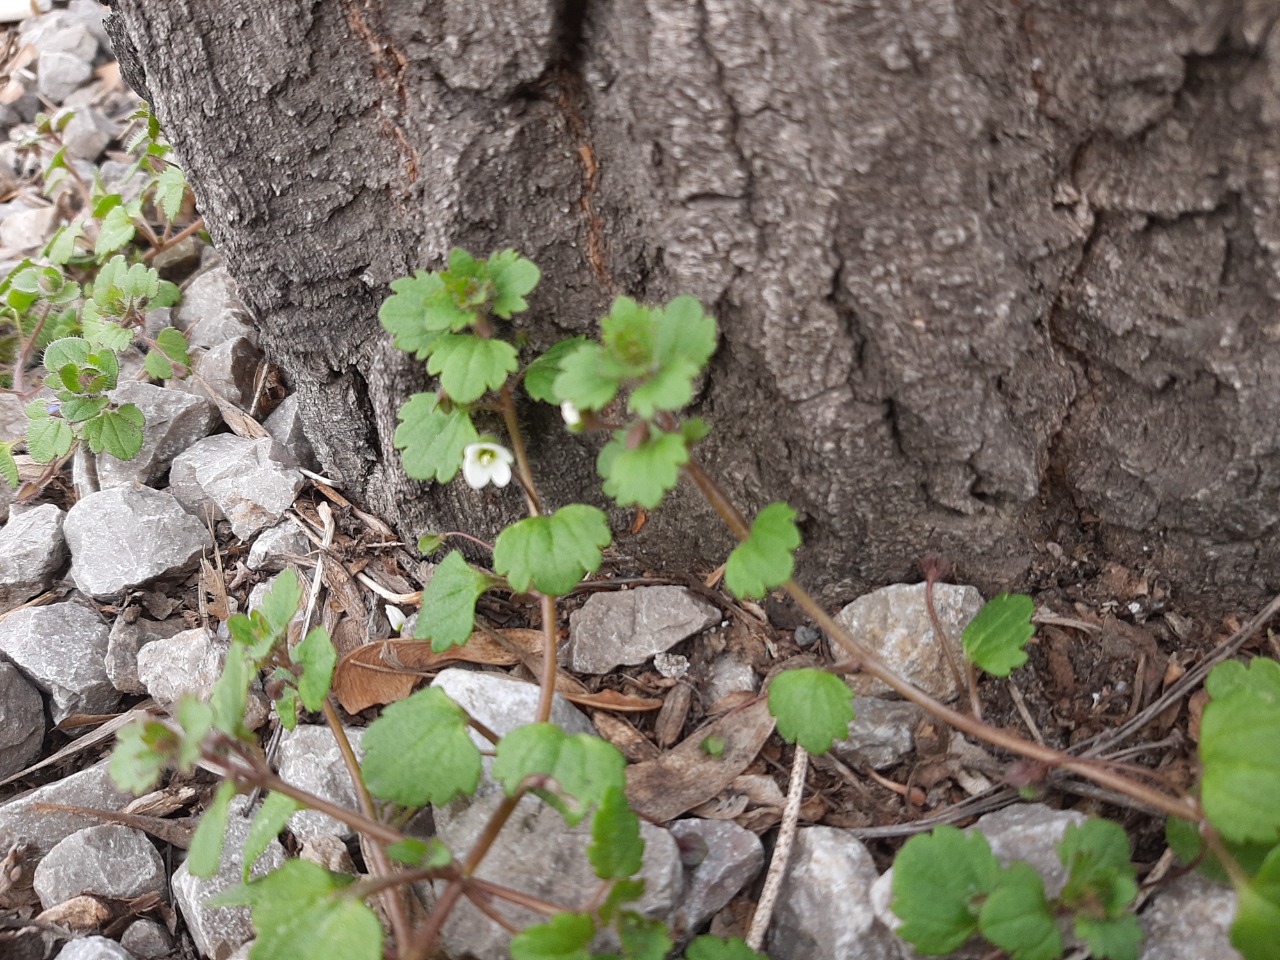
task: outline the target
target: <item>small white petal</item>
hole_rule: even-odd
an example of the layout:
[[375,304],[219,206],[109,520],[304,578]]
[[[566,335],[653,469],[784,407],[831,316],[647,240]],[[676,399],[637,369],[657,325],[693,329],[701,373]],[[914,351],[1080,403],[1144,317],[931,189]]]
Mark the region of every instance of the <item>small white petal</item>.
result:
[[510,482],[511,476],[510,464],[515,461],[512,453],[498,444],[483,442],[468,445],[464,450],[463,476],[468,485],[477,490],[481,489],[491,481],[501,488]]
[[572,402],[566,400],[561,403],[560,408],[563,420],[570,427],[580,425],[582,421],[580,413],[576,407]]
[[490,475],[492,483],[497,487],[501,488],[508,485],[512,477],[512,472],[508,463],[501,460],[496,460],[490,468]]
[[400,634],[407,620],[406,615],[399,608],[389,605],[385,607],[385,614],[393,632],[398,635]]
[[464,480],[472,489],[479,490],[486,486],[488,482],[488,469],[476,459],[468,457],[464,460],[463,469]]

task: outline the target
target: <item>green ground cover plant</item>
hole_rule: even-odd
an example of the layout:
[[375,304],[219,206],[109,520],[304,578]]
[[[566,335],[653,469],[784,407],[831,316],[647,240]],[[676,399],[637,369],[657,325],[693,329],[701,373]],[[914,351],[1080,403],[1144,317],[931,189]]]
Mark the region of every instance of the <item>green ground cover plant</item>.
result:
[[[1231,940],[1248,960],[1275,958],[1280,933],[1280,665],[1271,660],[1220,663],[1210,675],[1198,755],[1204,769],[1198,791],[1182,795],[1102,762],[1062,753],[987,724],[979,714],[942,704],[892,671],[791,578],[800,537],[791,507],[773,502],[748,521],[698,462],[695,448],[711,427],[681,414],[717,345],[717,323],[689,296],[651,307],[620,296],[601,322],[599,339],[573,338],[531,357],[521,345],[519,318],[541,277],[536,266],[509,249],[483,259],[455,249],[446,268],[395,281],[380,317],[398,347],[425,362],[439,387],[412,396],[401,410],[395,438],[405,470],[416,479],[518,488],[529,515],[503,530],[493,545],[491,569],[481,569],[455,549],[445,554],[425,590],[414,636],[438,651],[466,642],[475,624],[476,600],[492,589],[537,597],[544,637],[539,702],[530,724],[497,738],[439,690],[428,687],[385,709],[365,733],[363,762],[356,760],[329,692],[337,654],[320,628],[291,646],[288,633],[303,598],[296,575],[284,573],[257,610],[229,620],[233,642],[224,671],[207,701],[184,697],[172,720],[140,722],[122,732],[111,765],[118,784],[139,793],[153,787],[169,767],[190,771],[198,761],[224,778],[190,851],[190,870],[204,876],[217,870],[230,803],[237,792],[266,791],[244,851],[245,882],[218,902],[249,905],[257,933],[254,960],[338,953],[356,960],[383,956],[385,933],[367,899],[381,897],[397,957],[422,960],[436,949],[442,925],[459,901],[515,904],[545,916],[512,939],[514,960],[571,960],[594,957],[660,960],[677,947],[669,930],[635,911],[643,846],[638,819],[626,802],[625,759],[600,738],[568,733],[549,722],[555,685],[558,600],[599,569],[612,537],[605,513],[591,504],[546,504],[529,463],[518,407],[522,403],[554,403],[571,431],[601,431],[609,438],[596,460],[605,493],[619,505],[655,509],[683,477],[705,496],[740,542],[726,562],[725,585],[739,599],[785,590],[843,653],[840,663],[781,672],[766,691],[780,735],[795,746],[795,770],[847,733],[854,699],[841,674],[864,672],[955,729],[1048,770],[1067,770],[1167,816],[1174,849],[1227,877],[1241,898]],[[1131,908],[1138,890],[1126,836],[1120,826],[1097,818],[1069,831],[1058,847],[1069,880],[1052,899],[1030,864],[1000,864],[983,837],[944,826],[908,841],[895,863],[893,909],[904,923],[899,933],[924,954],[942,954],[979,935],[1017,959],[1048,960],[1063,955],[1060,916],[1099,958],[1136,960],[1141,935]],[[601,884],[574,904],[552,904],[475,876],[477,868],[520,801],[530,794],[553,807],[568,824],[590,821],[589,860]],[[243,722],[250,684],[264,672],[281,722],[291,727],[302,713],[322,714],[344,753],[360,803],[346,810],[278,778]],[[254,881],[247,871],[295,810],[318,809],[353,827],[369,841],[368,876],[357,880],[299,860]],[[414,810],[475,793],[484,773],[473,730],[490,740],[502,800],[472,850],[455,850],[408,835],[400,827]],[[1004,677],[1024,661],[1034,605],[1028,597],[1003,595],[990,602],[964,633],[961,671],[971,683],[976,669]],[[105,388],[111,366],[88,336],[55,348],[49,376],[81,402]],[[683,946],[686,960],[742,960],[758,956],[759,932],[749,942],[702,936]],[[433,880],[441,891],[425,922],[411,924],[405,902],[409,883]],[[454,534],[424,536],[422,551],[440,552]],[[612,947],[592,952],[607,930]]]

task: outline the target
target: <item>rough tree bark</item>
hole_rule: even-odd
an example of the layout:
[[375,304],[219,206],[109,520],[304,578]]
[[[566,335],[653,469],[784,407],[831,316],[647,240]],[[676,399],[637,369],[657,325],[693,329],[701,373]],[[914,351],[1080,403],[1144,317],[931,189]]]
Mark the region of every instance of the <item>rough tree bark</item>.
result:
[[[391,441],[399,401],[423,384],[421,370],[393,352],[375,317],[391,278],[441,262],[450,248],[518,248],[544,268],[530,329],[536,346],[591,328],[616,292],[654,301],[692,292],[720,318],[723,341],[696,409],[716,427],[702,455],[749,509],[785,497],[804,517],[803,569],[832,597],[905,576],[925,550],[950,556],[967,579],[992,588],[1026,581],[1040,553],[1084,544],[1204,596],[1249,602],[1280,581],[1274,532],[1280,515],[1280,139],[1280,27],[1268,0],[990,0],[612,0],[223,0],[115,0],[111,28],[129,80],[147,96],[184,161],[212,233],[259,322],[265,347],[300,391],[306,423],[326,467],[406,532],[455,527],[488,534],[520,508],[518,497],[429,490],[402,477]],[[619,522],[621,550],[644,560],[719,560],[728,543],[692,496],[677,496],[633,538]],[[530,423],[555,439],[538,445],[551,502],[597,498],[590,444],[565,441],[550,410]]]

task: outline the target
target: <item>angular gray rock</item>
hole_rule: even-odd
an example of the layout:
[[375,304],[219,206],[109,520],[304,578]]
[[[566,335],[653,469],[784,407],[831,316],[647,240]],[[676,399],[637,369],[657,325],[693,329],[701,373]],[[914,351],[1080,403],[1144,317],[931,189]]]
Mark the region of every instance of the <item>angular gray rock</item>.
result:
[[893,701],[869,697],[855,697],[853,703],[855,718],[849,725],[849,737],[833,744],[832,751],[841,761],[852,766],[866,765],[878,770],[894,765],[914,748],[914,733],[917,725],[924,715],[919,707],[904,701]]
[[104,663],[107,674],[114,686],[123,693],[144,694],[147,690],[138,677],[137,656],[140,649],[152,641],[171,637],[189,627],[179,616],[163,621],[154,621],[140,616],[135,622],[129,624],[121,617],[112,624]]
[[678,642],[718,622],[721,618],[719,609],[685,588],[676,586],[654,586],[592,595],[570,618],[570,639],[562,656],[567,666],[577,672],[597,674],[607,672],[616,666],[641,664],[654,654],[668,650]]
[[70,509],[64,524],[64,533],[72,555],[71,577],[83,592],[104,600],[159,578],[183,573],[193,568],[203,552],[212,548],[212,540],[206,527],[170,494],[140,486],[129,485],[108,488],[83,498]]
[[[208,905],[209,899],[242,882],[243,851],[251,820],[234,812],[229,817],[222,859],[218,872],[211,878],[197,877],[191,874],[185,862],[173,873],[172,884],[174,900],[201,955],[212,958],[227,957],[254,936],[248,907],[223,908]],[[258,878],[284,865],[284,852],[278,841],[272,840],[251,871],[251,878]]]
[[263,356],[249,339],[243,336],[223,341],[203,351],[192,350],[193,367],[197,375],[180,382],[181,388],[203,396],[217,396],[246,411],[250,411],[254,401],[254,392],[257,380],[257,370]]
[[145,833],[122,825],[106,823],[80,830],[60,841],[40,862],[35,869],[33,886],[45,910],[83,893],[128,900],[151,892],[166,896],[167,875],[162,858]]
[[[137,660],[138,679],[148,694],[167,710],[172,711],[183,693],[192,693],[203,699],[208,697],[223,668],[231,641],[216,636],[204,628],[196,628],[177,633],[170,637],[153,640],[139,650]],[[257,680],[250,689],[245,721],[249,729],[255,729],[267,719],[269,707]]]
[[1229,932],[1237,910],[1238,898],[1230,887],[1218,885],[1198,873],[1192,873],[1179,878],[1157,892],[1138,918],[1144,934],[1139,960],[1241,960],[1241,956],[1230,943]]
[[257,440],[244,439],[231,434],[222,434],[204,438],[174,459],[170,470],[171,492],[193,514],[200,516],[207,507],[212,509],[215,517],[229,521],[236,536],[246,541],[256,533],[279,522],[303,485],[303,475],[280,462],[275,441],[268,437]]
[[250,569],[263,571],[280,572],[289,564],[288,556],[306,556],[315,548],[312,543],[292,521],[285,520],[259,533],[250,549],[246,564]]
[[4,218],[0,225],[0,246],[14,254],[18,254],[32,251],[44,244],[54,231],[57,221],[57,211],[53,206],[18,211]]
[[185,331],[191,346],[207,348],[242,336],[252,341],[257,339],[250,322],[251,316],[238,295],[237,289],[225,266],[219,265],[208,270],[191,279],[184,289],[182,297],[174,312],[175,324]]
[[110,810],[120,810],[133,799],[132,795],[116,788],[108,773],[108,761],[104,760],[96,765],[31,791],[0,805],[0,848],[7,850],[15,843],[26,841],[34,847],[37,855],[43,855],[66,837],[82,829],[99,825],[101,821],[97,818],[67,812],[36,809],[38,803],[52,803]]
[[292,459],[293,463],[312,470],[318,469],[319,464],[311,444],[305,433],[301,418],[297,394],[291,394],[282,401],[263,423],[264,428],[286,451]]
[[55,725],[75,713],[104,714],[113,711],[119,703],[120,695],[107,676],[104,665],[109,629],[95,610],[80,603],[68,601],[13,612],[0,623],[0,652],[13,661],[38,688],[49,696],[51,714]]
[[[300,724],[292,731],[283,731],[278,754],[278,773],[285,781],[344,807],[358,810],[358,803],[351,778],[331,731],[326,725]],[[289,822],[289,829],[298,840],[305,843],[326,835],[350,839],[355,833],[350,827],[325,814],[311,809],[294,813]],[[357,756],[361,755],[360,746],[364,729],[347,727],[345,731]]]
[[179,390],[168,389],[141,380],[123,382],[111,395],[116,402],[136,404],[145,417],[143,446],[139,454],[129,461],[121,461],[105,453],[98,461],[98,474],[101,487],[106,488],[136,481],[149,486],[167,471],[173,458],[207,435],[221,423],[221,416],[216,405],[209,399]]
[[767,940],[770,960],[898,960],[897,938],[878,920],[870,905],[869,892],[879,873],[867,848],[849,833],[834,827],[814,826],[798,830],[790,861],[779,894]]
[[44,704],[41,695],[16,666],[0,659],[0,780],[18,772],[39,757],[46,729]]
[[119,945],[139,960],[156,960],[169,956],[173,949],[173,940],[163,925],[146,918],[141,918],[131,923],[121,936]]
[[759,688],[760,679],[753,668],[747,663],[730,653],[726,652],[717,657],[711,666],[708,682],[703,692],[703,707],[709,708],[722,698],[732,693],[753,692]]
[[[558,813],[533,796],[524,798],[484,861],[477,875],[557,902],[574,903],[597,882],[584,852],[590,841],[589,819],[570,829]],[[433,682],[473,716],[502,736],[533,721],[539,687],[503,675],[452,669],[442,671]],[[646,847],[642,876],[646,881],[646,892],[636,909],[648,916],[668,919],[678,902],[683,884],[678,848],[670,832],[648,823],[640,824]],[[511,936],[466,902],[458,906],[444,927],[443,940],[446,953],[483,960],[506,960]],[[471,847],[503,794],[500,785],[485,776],[475,798],[461,798],[434,813],[437,835],[459,856]],[[595,733],[590,721],[575,707],[557,695],[553,703],[552,720],[571,733]],[[522,925],[538,921],[531,913],[517,919]],[[489,745],[473,731],[471,736],[480,744]]]
[[19,512],[15,511],[0,533],[0,611],[21,603],[48,588],[67,557],[67,548],[63,533],[64,512],[52,504],[42,504]]
[[69,941],[57,955],[56,960],[136,960],[135,956],[114,940],[101,936],[89,936]]
[[92,77],[92,61],[87,62],[72,52],[48,51],[40,54],[37,61],[37,88],[40,94],[51,102],[60,103]]
[[724,907],[760,872],[764,864],[763,844],[755,834],[728,820],[712,820],[692,818],[674,821],[670,826],[670,832],[677,841],[684,867],[684,893],[675,914],[675,925],[681,933],[691,934]]
[[63,130],[63,140],[70,155],[92,162],[96,161],[118,131],[117,126],[112,123],[97,110],[87,107],[79,108]]
[[[858,639],[875,651],[894,670],[934,696],[945,700],[959,693],[960,689],[950,670],[944,650],[934,633],[925,602],[926,584],[893,584],[862,596],[842,609],[836,619]],[[939,583],[935,587],[935,603],[939,618],[960,663],[962,655],[960,643],[962,632],[984,604],[981,594],[973,587]],[[875,696],[890,692],[888,687],[863,675],[855,675],[849,680],[856,693]]]

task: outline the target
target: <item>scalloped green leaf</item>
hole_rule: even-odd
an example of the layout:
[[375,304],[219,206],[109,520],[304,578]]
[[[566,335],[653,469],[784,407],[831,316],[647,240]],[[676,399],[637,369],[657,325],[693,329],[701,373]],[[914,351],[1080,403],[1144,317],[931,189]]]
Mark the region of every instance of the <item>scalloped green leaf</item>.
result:
[[628,430],[615,431],[614,439],[602,449],[597,459],[597,470],[604,480],[603,489],[619,506],[638,505],[646,509],[655,509],[678,482],[680,470],[690,459],[684,433],[665,433],[652,430],[645,439],[633,446],[628,443]]
[[989,600],[963,631],[962,642],[965,658],[991,675],[1007,678],[1013,670],[1023,665],[1027,659],[1025,647],[1036,629],[1030,621],[1035,611],[1034,601],[1027,595],[1003,593]]
[[107,453],[123,461],[130,460],[140,452],[144,441],[143,426],[144,418],[140,409],[135,404],[125,403],[116,410],[105,410],[96,417],[85,422],[82,431],[93,453]]
[[1211,698],[1204,710],[1201,725],[1199,752],[1202,765],[1201,802],[1211,823],[1228,841],[1274,843],[1280,839],[1280,720],[1280,662],[1256,657],[1248,667],[1229,661],[1214,668],[1205,683]]
[[606,514],[597,508],[581,504],[570,504],[550,516],[531,517],[508,526],[496,539],[494,553],[494,567],[517,592],[526,592],[532,586],[543,594],[558,596],[571,592],[584,576],[599,569],[602,559],[602,549],[611,543],[612,537]]
[[513,938],[510,947],[512,960],[591,960],[590,944],[595,934],[595,926],[590,916],[574,913],[561,913],[554,916],[546,923],[529,927]]
[[460,403],[471,403],[487,392],[501,388],[508,376],[518,368],[518,356],[514,347],[505,341],[494,339],[485,339],[469,334],[444,334],[434,342],[428,362],[428,372],[439,376],[442,388],[452,399]]
[[412,396],[401,408],[399,415],[400,423],[394,435],[394,446],[402,451],[402,465],[407,475],[418,480],[435,480],[440,483],[449,483],[461,468],[466,446],[479,442],[479,436],[467,411],[460,407],[444,408],[435,393],[420,393]]
[[796,512],[785,503],[775,502],[761,510],[752,525],[748,539],[739,544],[731,553],[725,569],[725,582],[730,591],[739,598],[762,598],[770,591],[790,579],[794,566],[793,553],[802,540],[795,522]]
[[623,789],[611,786],[602,796],[591,822],[592,844],[587,847],[587,856],[598,877],[606,880],[623,879],[638,873],[642,866],[645,844],[640,834],[639,818],[629,807]]
[[272,840],[276,839],[288,822],[291,816],[301,808],[301,803],[286,794],[273,791],[267,794],[251,824],[244,845],[243,858],[242,881],[248,882],[252,868],[260,857],[265,853]]
[[534,400],[557,405],[562,399],[556,394],[555,383],[562,370],[562,361],[588,341],[582,336],[577,336],[557,342],[529,364],[525,371],[523,382],[526,391]]
[[839,676],[812,667],[783,671],[775,677],[769,686],[769,711],[777,720],[778,733],[789,742],[798,743],[812,754],[822,754],[829,750],[833,741],[846,739],[849,735],[849,724],[855,717],[852,691]]
[[297,683],[298,695],[306,709],[313,712],[321,710],[329,692],[337,659],[337,653],[326,629],[315,626],[290,652],[291,661],[303,669]]
[[1012,960],[1057,960],[1062,956],[1063,943],[1045,896],[1043,881],[1035,869],[1029,863],[1018,861],[1002,872],[995,889],[988,895],[979,912],[979,929],[986,938],[1009,953]]
[[53,417],[28,420],[27,445],[28,453],[36,463],[49,463],[69,453],[74,442],[74,436],[71,428],[63,419]]
[[515,313],[527,310],[528,304],[523,297],[535,289],[540,279],[540,271],[536,265],[519,255],[516,251],[508,249],[491,255],[487,263],[488,275],[493,286],[494,294],[491,308],[494,315],[507,320]]
[[492,770],[493,777],[503,783],[506,794],[513,797],[528,777],[548,778],[547,783],[534,791],[560,812],[570,826],[579,822],[595,807],[603,801],[610,789],[625,790],[625,759],[617,748],[598,737],[586,734],[570,735],[553,723],[534,723],[514,730],[499,741],[496,758]]
[[976,932],[983,899],[998,885],[1001,868],[984,836],[976,832],[966,834],[951,826],[939,826],[929,833],[912,837],[900,850],[893,864],[891,909],[903,922],[897,933],[923,953],[946,955],[959,947]]
[[475,606],[480,596],[495,584],[491,577],[471,567],[460,552],[452,551],[434,570],[423,591],[421,609],[415,626],[414,639],[431,640],[433,651],[439,653],[451,647],[464,645],[473,631]]
[[470,795],[475,792],[481,773],[481,754],[469,735],[467,713],[441,690],[433,687],[416,692],[406,699],[387,706],[378,720],[368,727],[362,741],[364,754],[363,767],[367,787],[374,795],[408,807],[445,804],[460,794]]

